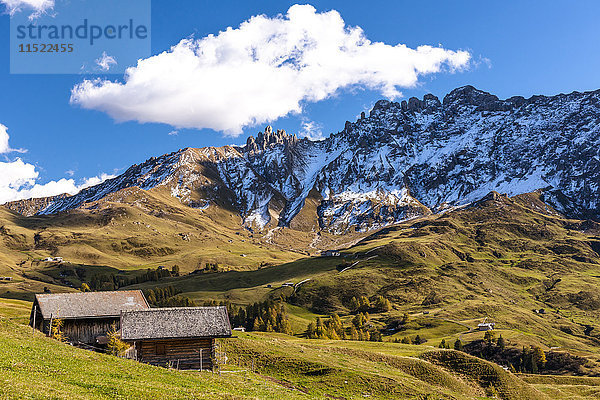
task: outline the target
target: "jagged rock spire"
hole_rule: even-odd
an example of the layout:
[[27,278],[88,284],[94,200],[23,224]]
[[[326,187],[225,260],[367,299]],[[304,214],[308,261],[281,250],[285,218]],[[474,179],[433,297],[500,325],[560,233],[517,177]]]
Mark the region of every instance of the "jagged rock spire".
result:
[[272,126],[268,125],[264,130],[264,132],[259,132],[255,138],[252,136],[248,137],[245,151],[252,152],[263,151],[272,145],[281,144],[287,145],[298,142],[297,136],[287,134],[285,130],[278,130],[274,132]]

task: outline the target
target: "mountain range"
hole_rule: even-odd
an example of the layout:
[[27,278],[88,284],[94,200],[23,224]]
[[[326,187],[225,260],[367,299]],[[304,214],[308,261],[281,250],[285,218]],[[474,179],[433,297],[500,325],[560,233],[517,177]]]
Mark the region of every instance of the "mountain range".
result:
[[268,127],[242,146],[187,148],[133,165],[122,174],[71,196],[26,200],[8,203],[7,207],[24,214],[53,214],[79,208],[92,208],[105,199],[115,202],[131,201],[131,191],[146,191],[165,186],[173,197],[190,207],[201,211],[211,207],[219,207],[239,213],[245,226],[251,230],[280,226],[342,234],[349,231],[367,231],[401,221],[466,205],[494,191],[512,195],[540,191],[543,201],[559,213],[573,218],[596,219],[600,218],[600,91],[564,94],[554,96],[512,97],[504,100],[468,85],[453,90],[441,100],[430,94],[400,102],[378,100],[368,115],[363,112],[357,121],[345,123],[344,129],[321,141],[314,141]]

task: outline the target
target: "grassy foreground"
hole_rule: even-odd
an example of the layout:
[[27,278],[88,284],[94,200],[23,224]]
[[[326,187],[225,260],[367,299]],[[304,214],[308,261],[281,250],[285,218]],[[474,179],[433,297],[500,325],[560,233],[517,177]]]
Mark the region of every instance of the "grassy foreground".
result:
[[221,342],[220,351],[228,358],[222,374],[173,371],[71,347],[45,337],[16,322],[23,319],[28,302],[9,301],[0,305],[0,399],[271,399],[277,398],[294,399],[355,399],[366,398],[389,399],[480,399],[488,398],[515,399],[594,399],[600,394],[599,379],[579,377],[516,376],[495,365],[455,351],[440,350],[427,346],[416,346],[391,343],[309,340],[277,334],[244,334]]
[[3,318],[0,322],[0,399],[198,399],[273,398],[284,392],[286,398],[294,399],[299,397],[296,393],[255,374],[244,375],[232,374],[220,377],[210,373],[184,372],[172,371],[110,356],[86,351],[61,344],[38,333],[33,337],[31,330]]

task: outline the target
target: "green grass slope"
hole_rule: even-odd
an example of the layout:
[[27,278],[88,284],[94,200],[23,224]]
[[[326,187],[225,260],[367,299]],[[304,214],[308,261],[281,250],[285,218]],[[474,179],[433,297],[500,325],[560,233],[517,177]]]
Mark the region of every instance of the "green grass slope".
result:
[[[564,219],[541,202],[537,193],[511,198],[493,194],[483,200],[465,208],[382,229],[343,251],[341,257],[312,257],[257,270],[188,275],[134,286],[143,288],[172,285],[182,289],[185,295],[200,300],[225,300],[242,305],[283,294],[288,296],[295,290],[281,287],[283,283],[310,280],[297,288],[290,301],[297,334],[302,334],[302,325],[314,320],[315,314],[324,315],[337,312],[347,324],[352,317],[348,306],[352,297],[382,295],[391,300],[394,308],[389,312],[371,314],[371,322],[380,329],[388,329],[383,339],[389,341],[419,335],[435,346],[443,339],[452,343],[459,337],[465,343],[484,338],[482,333],[473,329],[485,318],[496,323],[497,331],[514,347],[538,345],[546,351],[566,352],[588,359],[587,363],[572,374],[600,375],[600,299],[597,289],[600,279],[600,223]],[[396,323],[405,312],[411,316],[409,323],[400,326]],[[545,309],[543,314],[533,310]]]
[[[71,347],[46,337],[4,317],[0,318],[0,398],[57,399],[128,399],[151,398],[185,399],[274,398],[362,398],[366,396],[377,398],[441,398],[471,399],[485,395],[489,388],[477,385],[419,358],[384,354],[398,352],[416,355],[424,349],[411,346],[375,344],[375,348],[364,350],[348,347],[342,342],[313,343],[279,335],[244,335],[240,338],[224,340],[222,349],[228,353],[229,365],[224,365],[222,374],[172,371]],[[532,400],[546,398],[515,377],[514,387],[529,388]],[[8,305],[2,305],[2,314],[17,314]],[[256,372],[249,371],[252,361]]]
[[346,238],[326,233],[318,234],[301,224],[306,230],[268,226],[262,232],[245,229],[238,213],[224,205],[214,204],[206,209],[197,209],[184,205],[165,188],[160,187],[147,191],[134,188],[125,189],[78,209],[52,215],[26,217],[0,205],[0,276],[12,276],[13,282],[0,281],[0,296],[24,298],[27,293],[40,291],[46,286],[53,290],[68,283],[79,285],[81,279],[72,282],[58,279],[46,270],[54,265],[38,261],[46,257],[61,257],[74,268],[82,267],[94,273],[111,268],[133,273],[150,268],[178,265],[182,272],[190,272],[217,263],[220,271],[255,270],[261,266],[282,264],[317,254],[321,250],[364,237],[364,234],[353,234]]
[[0,319],[0,398],[6,399],[201,399],[274,398],[283,395],[289,399],[301,398],[299,394],[255,374],[244,375],[230,374],[221,377],[209,373],[181,372],[168,370],[110,356],[71,347],[42,336],[38,333],[33,337],[31,330],[4,319]]
[[29,303],[11,300],[0,303],[0,398],[15,399],[298,399],[466,399],[498,398],[503,399],[593,399],[599,384],[597,379],[581,377],[564,380],[554,377],[514,375],[491,363],[451,350],[439,350],[426,345],[320,340],[310,340],[279,334],[241,334],[237,337],[220,341],[221,359],[226,361],[220,374],[174,371],[75,348],[46,337],[17,322],[26,319]]

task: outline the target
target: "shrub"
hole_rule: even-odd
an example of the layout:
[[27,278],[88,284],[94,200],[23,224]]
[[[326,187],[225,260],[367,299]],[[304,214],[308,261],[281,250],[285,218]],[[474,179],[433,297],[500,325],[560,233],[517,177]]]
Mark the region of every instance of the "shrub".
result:
[[109,353],[115,356],[122,357],[124,356],[126,351],[130,348],[129,344],[121,340],[120,335],[116,327],[116,323],[113,323],[110,330],[107,333],[108,341],[107,345],[107,349]]
[[62,331],[63,325],[64,327],[64,322],[62,319],[56,318],[52,320],[51,330],[50,328],[51,333],[51,337],[60,342],[66,342],[66,338],[63,332]]

